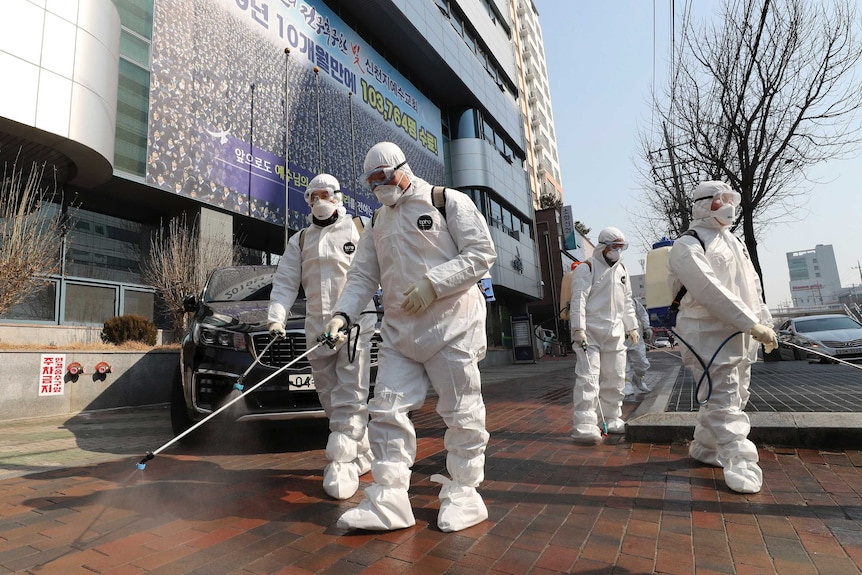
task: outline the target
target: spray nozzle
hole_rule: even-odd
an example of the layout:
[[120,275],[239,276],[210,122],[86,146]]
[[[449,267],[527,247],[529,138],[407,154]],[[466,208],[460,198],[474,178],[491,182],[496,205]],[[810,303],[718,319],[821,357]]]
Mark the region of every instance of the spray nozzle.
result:
[[136,465],[137,469],[142,470],[144,470],[146,466],[146,462],[154,458],[154,453],[148,451],[145,457],[137,464]]
[[321,335],[315,340],[319,343],[323,343],[327,345],[330,349],[334,349],[344,336],[340,335],[346,333],[346,330],[341,329],[336,335],[324,334]]

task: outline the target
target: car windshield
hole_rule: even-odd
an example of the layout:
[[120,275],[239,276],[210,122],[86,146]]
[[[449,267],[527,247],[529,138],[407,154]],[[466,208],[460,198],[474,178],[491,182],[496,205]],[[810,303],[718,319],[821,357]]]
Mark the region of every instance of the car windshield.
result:
[[217,302],[240,301],[265,301],[269,299],[272,286],[272,281],[276,266],[243,266],[239,267],[224,268],[215,270],[208,281],[203,296],[203,301],[208,303]]
[[862,328],[858,323],[851,318],[846,316],[838,316],[834,317],[800,320],[796,321],[796,330],[801,333],[847,329],[858,329]]

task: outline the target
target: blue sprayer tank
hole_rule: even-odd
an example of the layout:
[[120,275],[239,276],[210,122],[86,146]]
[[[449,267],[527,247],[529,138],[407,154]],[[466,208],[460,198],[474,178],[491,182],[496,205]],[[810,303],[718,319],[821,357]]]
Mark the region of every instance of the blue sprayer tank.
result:
[[646,305],[651,327],[673,327],[672,323],[668,326],[668,309],[675,297],[668,282],[668,255],[674,240],[664,237],[659,241],[653,244],[652,249],[647,255],[645,273]]

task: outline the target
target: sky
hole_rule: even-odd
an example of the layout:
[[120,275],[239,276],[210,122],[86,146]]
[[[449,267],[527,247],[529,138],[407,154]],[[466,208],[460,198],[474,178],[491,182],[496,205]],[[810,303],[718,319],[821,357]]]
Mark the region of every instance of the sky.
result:
[[[651,246],[639,246],[636,231],[641,206],[637,160],[639,131],[651,126],[650,93],[654,84],[660,93],[669,67],[670,35],[670,0],[610,0],[599,2],[588,0],[533,0],[538,11],[544,41],[565,204],[572,206],[574,218],[592,229],[589,239],[595,243],[600,230],[611,225],[618,228],[633,242],[622,258],[631,274],[645,273],[640,263]],[[770,308],[791,306],[786,252],[812,250],[817,244],[832,245],[842,286],[862,285],[858,264],[862,257],[862,223],[859,196],[862,179],[862,154],[858,158],[821,164],[808,171],[808,177],[825,183],[812,185],[808,200],[792,214],[795,220],[767,227],[760,232],[758,252],[761,261],[766,299]],[[715,2],[695,2],[700,8],[696,18],[715,18]],[[678,23],[682,2],[676,2]]]

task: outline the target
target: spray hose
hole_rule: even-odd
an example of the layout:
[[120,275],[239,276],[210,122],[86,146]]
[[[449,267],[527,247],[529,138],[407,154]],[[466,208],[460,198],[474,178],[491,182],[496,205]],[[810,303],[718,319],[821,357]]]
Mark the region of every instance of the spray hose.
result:
[[[334,347],[338,340],[337,338],[329,338],[324,335],[317,338],[317,344],[313,346],[247,390],[238,395],[207,416],[152,452],[147,452],[146,456],[136,465],[137,469],[142,470],[146,468],[146,462],[152,459],[156,455],[194,431],[207,422],[269,381],[279,375],[299,361],[303,359],[324,344]],[[274,341],[279,338],[273,338]]]

